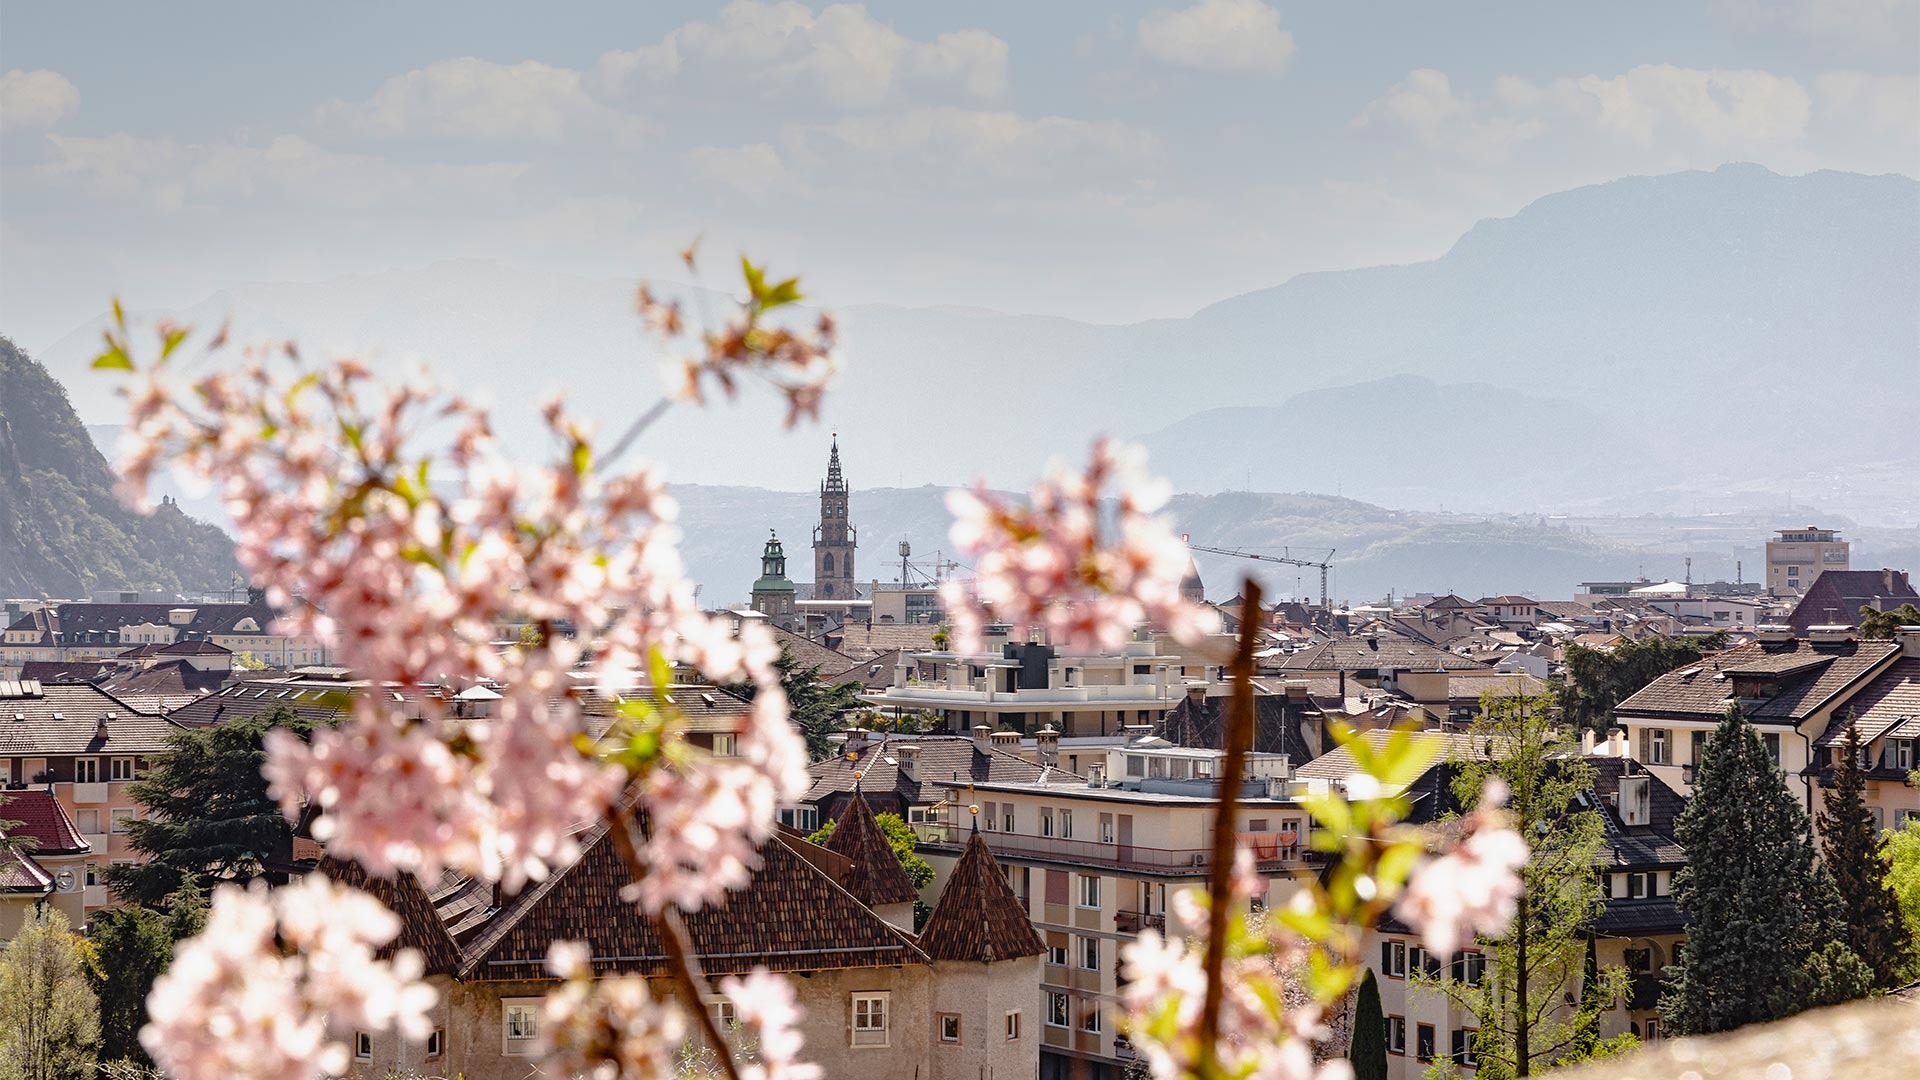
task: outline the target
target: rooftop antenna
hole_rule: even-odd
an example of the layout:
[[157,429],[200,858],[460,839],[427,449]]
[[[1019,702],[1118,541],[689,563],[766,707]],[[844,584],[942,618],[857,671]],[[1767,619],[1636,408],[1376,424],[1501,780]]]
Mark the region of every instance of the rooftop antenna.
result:
[[1686,569],[1685,578],[1685,584],[1691,586],[1691,571],[1692,557],[1686,557],[1685,562]]
[[910,569],[909,558],[911,554],[911,546],[909,540],[903,539],[898,543],[898,551],[901,561],[901,583],[903,590],[910,585]]

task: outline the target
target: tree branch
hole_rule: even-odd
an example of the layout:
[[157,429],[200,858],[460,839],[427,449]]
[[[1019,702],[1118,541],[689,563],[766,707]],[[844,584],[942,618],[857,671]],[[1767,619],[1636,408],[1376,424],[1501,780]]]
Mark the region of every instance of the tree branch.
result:
[[[680,913],[670,905],[651,920],[662,942],[676,989],[682,996],[721,1065],[727,1080],[741,1080],[741,1074],[733,1058],[731,1050],[712,1015],[701,1001],[705,979],[699,971]],[[623,862],[636,883],[648,873],[647,863],[637,848],[628,823],[628,816],[623,808],[616,808],[608,815],[609,833]]]
[[1223,997],[1222,974],[1224,964],[1228,919],[1231,913],[1235,815],[1245,759],[1252,740],[1254,707],[1253,698],[1254,654],[1259,632],[1261,588],[1252,577],[1244,579],[1240,634],[1231,665],[1234,682],[1229,704],[1224,759],[1221,770],[1209,875],[1209,928],[1204,965],[1206,986],[1199,1032],[1202,1075],[1210,1080],[1219,1074],[1218,1042],[1220,1013]]

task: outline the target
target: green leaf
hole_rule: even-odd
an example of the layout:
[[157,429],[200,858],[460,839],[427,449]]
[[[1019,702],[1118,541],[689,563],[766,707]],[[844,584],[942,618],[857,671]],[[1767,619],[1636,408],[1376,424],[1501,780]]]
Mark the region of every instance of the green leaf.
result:
[[750,294],[755,301],[761,301],[766,293],[763,269],[755,267],[748,258],[743,256],[742,261],[743,272]]
[[130,372],[135,371],[135,366],[122,347],[118,342],[109,337],[107,349],[92,360],[91,368],[103,370],[124,370]]
[[577,476],[585,476],[589,470],[591,462],[591,448],[585,441],[574,443],[571,456],[572,464]]
[[762,309],[769,309],[796,302],[803,298],[799,291],[797,278],[790,278],[769,288],[761,298]]
[[189,328],[181,327],[164,334],[162,342],[161,357],[163,361],[169,357],[186,338],[190,332]]

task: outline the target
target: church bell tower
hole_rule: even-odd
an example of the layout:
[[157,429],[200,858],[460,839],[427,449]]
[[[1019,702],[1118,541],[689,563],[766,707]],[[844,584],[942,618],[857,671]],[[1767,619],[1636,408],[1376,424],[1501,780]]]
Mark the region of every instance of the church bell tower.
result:
[[842,471],[835,433],[831,449],[827,476],[820,488],[820,519],[814,534],[815,577],[814,598],[833,600],[857,598],[854,559],[858,532],[848,521],[848,490]]

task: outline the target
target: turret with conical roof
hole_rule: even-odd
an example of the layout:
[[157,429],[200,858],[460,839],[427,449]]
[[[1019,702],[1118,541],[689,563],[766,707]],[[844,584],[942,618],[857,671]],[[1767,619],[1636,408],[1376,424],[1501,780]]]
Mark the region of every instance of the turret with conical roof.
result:
[[951,872],[940,898],[921,933],[921,948],[935,960],[962,960],[988,963],[1039,955],[1047,949],[1033,928],[1026,911],[976,828]]
[[[857,790],[823,846],[848,858],[852,866],[842,885],[849,893],[888,920],[910,930],[912,926],[912,905],[919,896],[864,797]],[[905,904],[904,912],[887,909]]]

